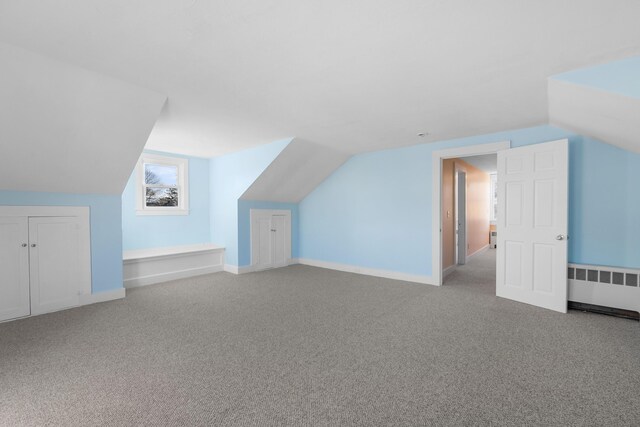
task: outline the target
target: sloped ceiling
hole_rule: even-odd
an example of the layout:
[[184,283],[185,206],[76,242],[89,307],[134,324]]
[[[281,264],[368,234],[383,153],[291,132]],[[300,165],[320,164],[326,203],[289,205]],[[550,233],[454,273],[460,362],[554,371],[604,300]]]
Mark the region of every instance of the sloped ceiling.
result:
[[591,67],[571,71],[553,76],[549,79],[548,90],[549,120],[551,124],[557,125],[631,151],[640,152],[640,55]]
[[634,98],[564,81],[549,79],[549,117],[550,123],[608,143],[630,151],[640,153],[640,98]]
[[0,189],[13,190],[76,193],[121,194],[166,99],[164,95],[94,72],[44,57],[11,45],[0,43]]
[[[547,77],[567,70],[640,54],[640,2],[633,0],[549,0],[529,1],[495,0],[304,1],[294,0],[186,1],[164,0],[66,0],[54,1],[18,0],[0,2],[0,40],[168,94],[169,100],[149,140],[148,148],[207,157],[237,151],[294,135],[330,148],[356,153],[547,123]],[[423,131],[430,133],[422,139],[415,135]]]
[[349,154],[309,141],[295,138],[262,173],[240,198],[251,200],[297,203],[301,200],[334,171],[347,160]]

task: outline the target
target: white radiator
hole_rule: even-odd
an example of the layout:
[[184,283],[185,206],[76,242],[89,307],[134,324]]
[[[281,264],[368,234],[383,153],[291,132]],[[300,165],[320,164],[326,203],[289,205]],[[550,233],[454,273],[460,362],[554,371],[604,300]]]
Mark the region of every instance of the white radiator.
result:
[[569,293],[569,300],[571,301],[640,312],[640,270],[605,266],[569,264],[568,271]]

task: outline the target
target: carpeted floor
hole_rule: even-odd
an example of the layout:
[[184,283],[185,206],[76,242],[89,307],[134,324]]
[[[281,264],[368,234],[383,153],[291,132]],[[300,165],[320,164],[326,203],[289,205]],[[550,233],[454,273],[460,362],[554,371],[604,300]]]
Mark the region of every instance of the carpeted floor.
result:
[[640,327],[638,322],[573,311],[565,315],[494,297],[493,252],[487,252],[452,274],[441,288],[300,266],[238,276],[222,273],[131,290],[126,299],[0,324],[0,425],[120,426],[135,425],[403,425],[640,425]]

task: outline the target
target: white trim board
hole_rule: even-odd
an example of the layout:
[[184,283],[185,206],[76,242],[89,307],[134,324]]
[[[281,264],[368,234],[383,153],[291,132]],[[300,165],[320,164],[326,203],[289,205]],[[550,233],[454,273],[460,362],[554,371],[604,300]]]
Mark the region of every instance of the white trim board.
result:
[[511,141],[503,141],[501,142],[475,145],[435,151],[432,154],[432,171],[433,175],[432,198],[432,274],[431,283],[438,286],[442,286],[442,230],[441,207],[442,200],[441,179],[442,159],[457,158],[478,155],[495,153],[501,150],[509,149],[511,145]]
[[[269,270],[274,268],[270,267],[262,268],[257,268],[251,265],[245,266],[239,266],[228,264],[224,264],[224,271],[229,273],[236,274],[236,275]],[[280,268],[300,263],[297,258],[290,258],[285,266],[275,267],[276,268]]]
[[454,264],[443,269],[442,273],[443,279],[445,278],[456,270],[457,266],[458,265]]
[[125,253],[125,258],[123,262],[124,278],[124,287],[129,288],[143,286],[222,271],[224,267],[224,248],[213,245],[190,245],[171,248],[160,248],[138,251],[129,251]]
[[208,243],[201,243],[203,244],[181,245],[183,246],[164,247],[144,249],[123,251],[123,260],[126,261],[136,259],[168,257],[197,252],[211,251],[224,250],[225,248],[220,246]]
[[82,295],[80,301],[81,305],[87,305],[125,298],[126,294],[126,290],[123,288],[113,290],[95,293],[90,295]]
[[[468,243],[468,232],[467,209],[467,195],[466,188],[468,177],[467,169],[455,162],[454,167],[454,230],[456,239],[454,247],[454,265],[464,265],[469,257],[467,253]],[[464,227],[462,251],[460,249],[460,237],[459,226],[461,213],[460,204],[460,189],[461,185],[460,180],[460,174],[464,174],[464,185],[465,189],[464,194]],[[464,258],[461,263],[460,253],[463,253]],[[443,277],[445,276],[443,271]]]
[[432,285],[433,283],[432,278],[428,276],[418,275],[387,270],[375,269],[351,265],[301,258],[297,260],[299,264],[323,268],[340,271],[352,273],[372,276],[390,279],[404,281]]
[[0,206],[0,216],[23,216],[34,217],[67,216],[76,216],[89,218],[90,214],[90,208],[86,206]]
[[468,254],[466,258],[468,260],[490,249],[490,245],[488,244],[483,247],[477,250],[471,254]]
[[223,270],[226,272],[231,273],[236,275],[241,274],[249,273],[254,271],[254,269],[250,266],[238,266],[229,264],[225,264]]
[[[453,264],[443,269],[442,274],[443,279],[455,271],[458,266],[458,264]],[[466,256],[467,261],[471,259],[471,258],[484,252],[490,248],[490,245],[486,245],[486,246],[478,250],[471,254]]]
[[0,321],[0,323],[3,323],[15,321],[52,313],[69,310],[92,304],[106,302],[125,298],[126,291],[123,287],[118,289],[90,294],[84,294],[79,296],[79,305],[52,310],[43,312],[36,315],[31,315]]

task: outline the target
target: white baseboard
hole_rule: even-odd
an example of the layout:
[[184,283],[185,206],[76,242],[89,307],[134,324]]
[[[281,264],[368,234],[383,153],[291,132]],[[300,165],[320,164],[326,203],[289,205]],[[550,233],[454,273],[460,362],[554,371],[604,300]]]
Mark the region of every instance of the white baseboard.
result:
[[285,267],[291,265],[298,264],[300,261],[296,258],[291,258],[286,264],[282,265],[278,265],[271,267],[264,268],[260,268],[253,266],[239,266],[227,264],[224,265],[224,271],[234,274],[243,274],[253,272],[269,270],[269,269]]
[[124,280],[124,288],[131,288],[150,285],[180,279],[219,272],[224,270],[221,266],[210,266],[208,267],[203,267],[157,274],[134,278]]
[[[455,271],[457,267],[457,264],[454,264],[442,270],[442,277],[444,278],[446,277]],[[484,252],[490,248],[490,247],[489,243],[487,245],[483,247],[471,254],[467,256],[465,261],[469,260],[473,257],[478,255]]]
[[239,267],[235,265],[225,264],[223,268],[223,271],[234,274],[239,274]]
[[468,260],[484,252],[490,248],[490,246],[488,243],[487,245],[479,249],[471,254],[467,255],[467,260]]
[[80,300],[80,305],[86,305],[103,302],[119,299],[125,298],[126,292],[124,288],[117,289],[103,292],[94,293],[89,295],[81,295]]
[[238,275],[239,274],[249,273],[254,271],[258,271],[258,269],[256,269],[252,266],[239,266],[235,265],[225,264],[224,267],[224,271],[227,272]]
[[442,270],[442,277],[444,278],[446,277],[455,271],[456,267],[456,265],[454,264]]
[[300,258],[297,262],[300,264],[323,268],[346,272],[385,278],[404,281],[433,285],[432,278],[429,276],[417,275],[393,271],[369,268],[337,263]]
[[129,288],[142,286],[218,272],[224,270],[224,248],[212,247],[208,246],[198,250],[183,251],[183,247],[176,247],[176,253],[171,253],[165,248],[159,254],[147,253],[139,258],[134,258],[130,254],[124,262],[124,287]]
[[2,323],[14,321],[56,312],[63,311],[87,305],[125,298],[126,290],[123,288],[107,291],[95,293],[79,295],[77,302],[77,305],[73,305],[68,307],[58,308],[51,310],[47,310],[36,314],[24,316],[16,318],[3,320],[0,323]]

